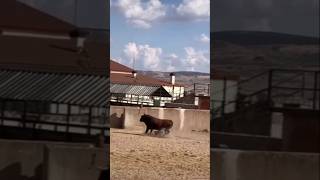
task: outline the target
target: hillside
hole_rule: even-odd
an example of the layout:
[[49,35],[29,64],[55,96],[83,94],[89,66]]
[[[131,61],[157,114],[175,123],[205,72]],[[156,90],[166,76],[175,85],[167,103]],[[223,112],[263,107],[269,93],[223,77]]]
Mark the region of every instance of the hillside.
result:
[[248,31],[222,31],[218,32],[214,32],[211,37],[214,37],[215,42],[220,41],[228,42],[233,44],[249,46],[250,45],[265,45],[286,44],[307,45],[314,45],[319,43],[319,38],[303,36],[299,35],[295,35],[280,33],[270,32]]
[[[197,72],[185,71],[177,71],[179,72],[175,72],[176,80],[176,82],[181,84],[185,85],[186,89],[189,90],[193,89],[193,87],[194,83],[207,84],[210,82],[210,74],[208,73]],[[166,80],[166,81],[170,81],[170,74],[169,72],[151,71],[139,71],[139,73],[156,78]]]
[[263,71],[273,68],[302,69],[315,70],[319,70],[319,38],[315,38],[277,33],[268,32],[232,31],[227,31],[223,32],[217,32],[210,35],[215,38],[214,48],[211,53],[211,73],[215,69],[228,72],[239,75],[243,79],[250,77]]

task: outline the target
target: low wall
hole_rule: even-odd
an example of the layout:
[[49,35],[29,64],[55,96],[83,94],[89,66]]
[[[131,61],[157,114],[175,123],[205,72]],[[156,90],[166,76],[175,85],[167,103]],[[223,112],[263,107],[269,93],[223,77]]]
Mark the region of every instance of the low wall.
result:
[[[0,140],[0,179],[21,180],[21,179],[28,180],[52,180],[56,179],[81,180],[91,179],[93,180],[98,179],[99,173],[100,173],[98,168],[106,165],[107,153],[106,149],[98,148],[93,148],[91,144],[75,143],[45,142],[39,141],[26,141]],[[89,174],[90,178],[87,178]]]
[[106,168],[107,164],[107,159],[110,153],[103,149],[91,148],[88,147],[84,148],[74,147],[60,146],[48,146],[46,150],[45,156],[48,161],[46,168],[46,180],[98,180],[100,173],[102,169]]
[[282,149],[282,141],[281,139],[264,136],[253,135],[243,134],[232,133],[216,132],[212,131],[211,133],[210,144],[212,148],[223,147],[230,149],[252,150],[261,151],[281,151]]
[[39,180],[43,179],[44,174],[43,173],[43,169],[44,155],[43,150],[44,146],[40,143],[34,143],[23,141],[12,141],[0,140],[0,179],[4,179],[17,180],[24,179],[24,177],[35,178],[33,179]]
[[[197,131],[201,131],[205,130],[210,131],[210,110],[185,109],[177,108],[166,108],[148,107],[138,108],[140,107],[117,106],[111,106],[110,111],[111,117],[110,121],[113,122],[110,127],[117,128],[130,128],[139,125],[144,125],[139,121],[142,114],[146,114],[162,119],[171,119],[174,123],[173,130],[178,131],[190,131],[194,130]],[[115,122],[122,122],[122,126],[120,124]]]
[[320,178],[319,173],[319,154],[303,153],[292,153],[259,151],[245,151],[227,150],[211,149],[211,179],[226,180],[298,180],[317,180]]

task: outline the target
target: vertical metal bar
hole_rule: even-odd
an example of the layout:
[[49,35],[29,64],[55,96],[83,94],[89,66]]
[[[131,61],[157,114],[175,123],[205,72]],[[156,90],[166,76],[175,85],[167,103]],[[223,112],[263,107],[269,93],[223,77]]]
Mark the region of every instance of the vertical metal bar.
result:
[[162,94],[162,88],[160,88],[160,96],[159,105],[161,108],[161,104]]
[[175,86],[173,85],[172,93],[173,97],[172,95],[172,100],[171,100],[173,103],[175,96],[174,90]]
[[74,16],[74,24],[77,26],[78,25],[77,22],[78,8],[78,0],[75,0],[74,3],[75,3]]
[[130,104],[132,104],[132,94],[130,94]]
[[57,103],[55,103],[56,107],[56,114],[59,114],[59,104]]
[[223,79],[223,95],[221,105],[221,120],[224,121],[220,124],[222,124],[222,131],[224,131],[225,114],[225,108],[226,98],[227,84],[227,80],[225,76]]
[[67,123],[66,128],[66,132],[69,133],[70,123],[70,119],[71,111],[70,104],[67,104],[67,114],[66,121]]
[[26,101],[23,101],[23,115],[22,119],[23,123],[23,128],[27,127],[26,126],[26,117],[27,111],[26,107],[27,109],[26,105]]
[[6,101],[4,100],[2,100],[1,103],[2,104],[1,109],[1,125],[4,125],[4,117],[5,119],[4,115],[5,117],[4,113],[5,111]]
[[301,90],[302,88],[301,92],[302,90],[301,95],[304,100],[305,91],[304,93],[305,89],[305,73],[307,72],[303,72],[302,81],[302,86]]
[[[56,114],[59,114],[59,118],[60,116],[60,105],[58,102],[56,105]],[[56,125],[54,125],[54,131],[57,132],[58,130],[58,126]]]
[[269,70],[268,85],[268,105],[270,106],[271,105],[272,97],[272,85],[273,87],[272,83],[273,79],[274,70]]
[[[40,124],[40,128],[41,130],[42,123],[41,122],[41,118],[42,114],[46,114],[48,110],[48,109],[47,110],[48,105],[49,104],[45,103],[46,109],[38,108],[40,109],[38,113],[38,121]],[[42,105],[40,104],[38,103],[38,105]],[[49,107],[50,109],[50,105]],[[50,110],[49,108],[49,112]]]
[[87,129],[88,127],[87,132],[89,136],[91,133],[92,118],[92,109],[93,108],[89,107],[88,120],[88,125]]
[[[314,72],[314,87],[313,102],[313,110],[316,110],[317,97],[318,89],[317,91],[318,86],[317,88],[318,74],[318,72]],[[320,109],[320,104],[319,107]]]

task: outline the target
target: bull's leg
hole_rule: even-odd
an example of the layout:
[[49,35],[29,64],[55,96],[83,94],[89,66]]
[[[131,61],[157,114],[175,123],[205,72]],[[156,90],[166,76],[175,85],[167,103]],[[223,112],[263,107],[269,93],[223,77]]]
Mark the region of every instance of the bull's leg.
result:
[[159,136],[160,135],[162,138],[166,133],[166,129],[161,129],[160,132]]
[[170,130],[169,129],[165,129],[165,134],[169,134],[170,132]]
[[145,133],[146,134],[147,134],[149,130],[147,126]]
[[153,129],[152,128],[150,134],[152,134]]

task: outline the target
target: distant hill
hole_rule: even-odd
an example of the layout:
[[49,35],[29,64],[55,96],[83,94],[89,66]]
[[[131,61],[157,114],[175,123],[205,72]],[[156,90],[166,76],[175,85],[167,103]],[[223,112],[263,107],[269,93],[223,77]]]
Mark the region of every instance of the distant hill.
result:
[[243,31],[225,31],[223,32],[215,32],[211,35],[215,40],[214,49],[211,49],[211,72],[216,70],[239,75],[243,80],[254,75],[273,68],[299,69],[314,70],[319,70],[319,38],[316,38],[286,34],[269,32]]
[[264,45],[287,44],[304,45],[319,44],[319,38],[314,37],[310,37],[298,35],[294,35],[281,33],[270,32],[248,31],[222,31],[218,32],[213,32],[210,37],[214,37],[215,41],[215,42],[222,41],[232,43],[232,44],[243,45],[247,46],[248,45]]
[[[210,74],[208,73],[199,72],[185,71],[176,71],[178,72],[174,72],[176,77],[176,82],[177,82],[186,86],[187,91],[193,89],[193,87],[194,83],[205,84],[211,83],[210,82]],[[170,74],[169,72],[151,71],[140,71],[137,73],[141,73],[145,75],[160,79],[168,81],[170,81]]]
[[[174,72],[176,76],[209,76],[209,73],[200,72],[188,71],[177,71],[175,72]],[[153,71],[138,71],[140,72],[147,75],[149,74],[149,75],[151,74],[153,75],[168,76],[169,78],[170,72]]]

